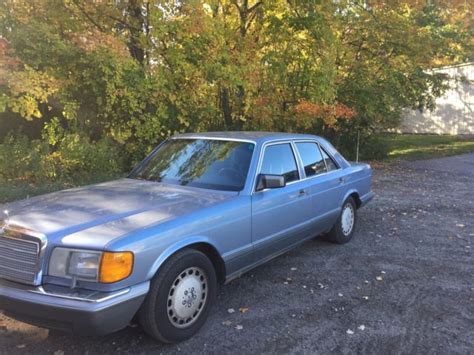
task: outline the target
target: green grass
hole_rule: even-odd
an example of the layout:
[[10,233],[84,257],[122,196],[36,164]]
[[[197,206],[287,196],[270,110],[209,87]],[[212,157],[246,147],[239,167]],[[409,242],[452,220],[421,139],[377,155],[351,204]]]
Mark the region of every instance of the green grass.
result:
[[409,134],[389,134],[379,137],[389,148],[388,160],[418,160],[429,159],[446,156],[456,155],[474,152],[474,137],[463,137],[444,135],[431,135]]

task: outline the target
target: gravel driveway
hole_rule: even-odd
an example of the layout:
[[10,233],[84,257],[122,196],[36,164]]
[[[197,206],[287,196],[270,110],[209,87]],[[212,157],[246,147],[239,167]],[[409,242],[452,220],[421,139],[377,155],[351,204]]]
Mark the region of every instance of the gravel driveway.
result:
[[118,333],[98,338],[84,338],[65,335],[16,322],[0,314],[0,354],[16,352],[53,353],[154,352],[219,353],[329,353],[472,353],[474,349],[474,260],[472,256],[472,242],[474,238],[474,154],[454,157],[375,167],[374,188],[377,196],[368,206],[360,210],[358,228],[353,241],[343,246],[333,245],[320,240],[310,241],[289,253],[258,268],[220,289],[217,302],[205,326],[192,340],[176,345],[162,345],[151,340],[137,328],[128,328]]

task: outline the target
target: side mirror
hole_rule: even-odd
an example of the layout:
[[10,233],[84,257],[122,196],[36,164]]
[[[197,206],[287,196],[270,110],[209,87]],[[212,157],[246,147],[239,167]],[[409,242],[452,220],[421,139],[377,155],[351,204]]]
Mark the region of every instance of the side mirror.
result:
[[266,174],[259,174],[258,177],[257,182],[256,191],[260,191],[266,189],[281,188],[286,186],[286,184],[284,176],[280,175]]

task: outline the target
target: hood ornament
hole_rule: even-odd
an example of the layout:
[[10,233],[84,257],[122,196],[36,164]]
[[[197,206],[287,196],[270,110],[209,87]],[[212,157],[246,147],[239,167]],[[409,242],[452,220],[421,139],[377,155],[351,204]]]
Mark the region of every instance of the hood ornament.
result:
[[9,211],[7,210],[3,210],[0,216],[0,233],[3,233],[7,228],[10,222]]

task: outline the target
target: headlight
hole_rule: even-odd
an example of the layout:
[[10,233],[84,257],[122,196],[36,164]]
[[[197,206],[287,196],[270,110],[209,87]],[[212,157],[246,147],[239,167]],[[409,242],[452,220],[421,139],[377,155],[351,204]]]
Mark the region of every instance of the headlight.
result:
[[93,252],[87,252],[75,251],[70,253],[67,268],[67,274],[71,276],[79,279],[92,280],[97,280],[99,267],[100,263],[101,255],[102,254]]
[[63,248],[55,248],[50,259],[49,266],[49,275],[58,277],[73,278],[78,280],[82,280],[109,283],[116,282],[125,279],[131,274],[133,266],[133,253],[129,252],[107,252],[91,251]]

